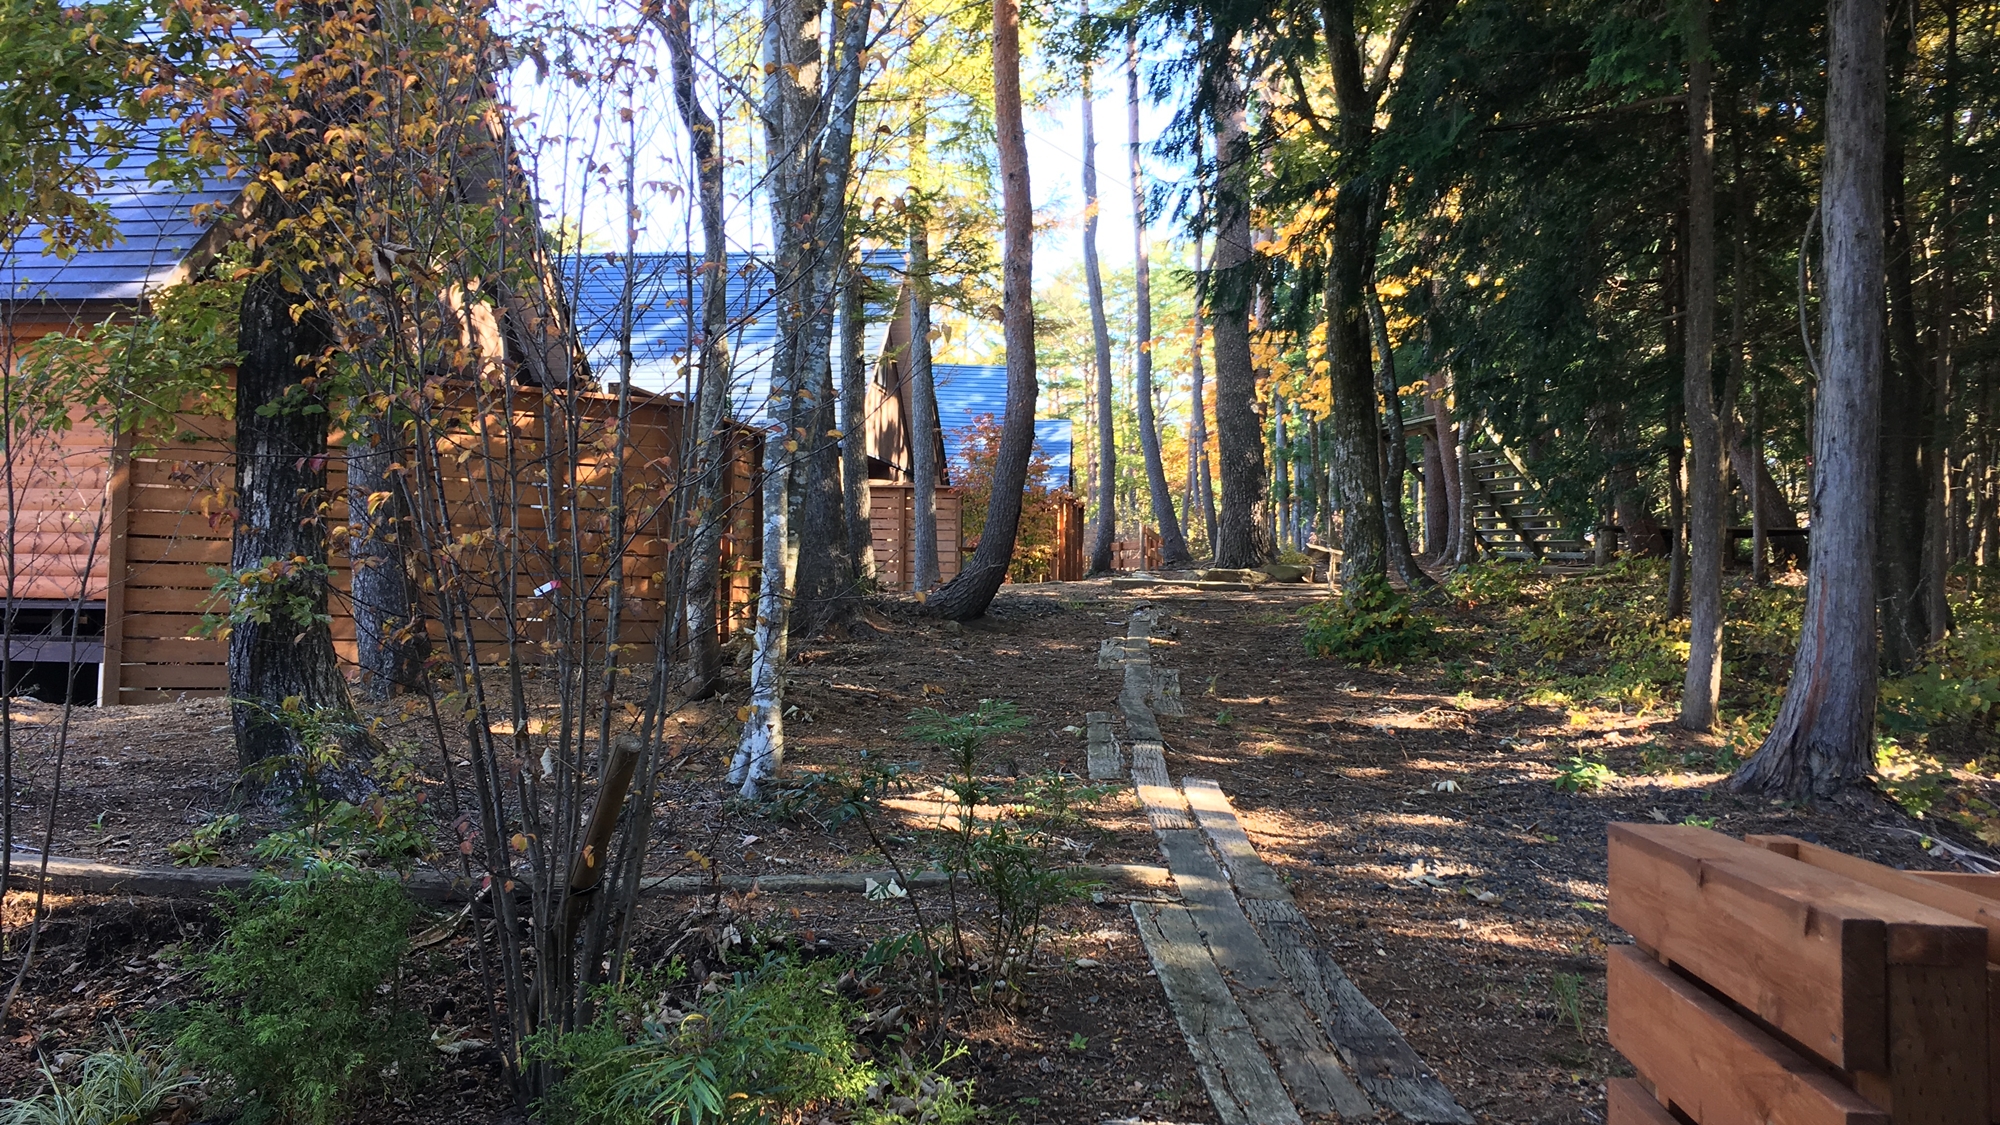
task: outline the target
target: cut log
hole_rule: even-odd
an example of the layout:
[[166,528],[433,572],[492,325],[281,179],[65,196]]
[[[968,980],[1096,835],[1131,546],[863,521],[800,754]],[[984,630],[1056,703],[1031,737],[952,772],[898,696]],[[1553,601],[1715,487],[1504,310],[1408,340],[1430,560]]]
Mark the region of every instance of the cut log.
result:
[[[1885,1108],[1896,1107],[1897,1120],[1936,1120],[1918,1107],[1936,1105],[1957,1107],[1982,1096],[1987,1104],[1983,1120],[2000,1120],[2000,1002],[2000,968],[1988,963],[1983,990],[1974,976],[1957,970],[1891,966],[1888,987],[1888,1037],[1891,1056],[1886,1075],[1857,1075],[1857,1089]],[[1751,835],[1746,842],[1916,902],[1985,928],[1987,961],[2000,961],[2000,902],[1969,891],[1963,882],[1930,878],[1933,873],[1903,872],[1788,835]],[[1978,1081],[1966,1073],[1975,1066],[1986,1074],[1983,1094],[1964,1089]],[[1965,1056],[1985,1043],[1984,1063]],[[1982,1027],[1963,1026],[1978,1019]]]
[[1713,832],[1688,826],[1613,824],[1610,828],[1610,919],[1640,943],[1704,981],[1828,1062],[1844,1070],[1885,1071],[1888,1059],[1886,1008],[1889,964],[1969,968],[1984,961],[1985,932],[1942,912]]
[[1653,1084],[1665,1102],[1703,1125],[1889,1125],[1890,1117],[1821,1071],[1818,1067],[1633,947],[1613,947],[1607,958],[1608,1019],[1611,1043]]
[[1607,1125],[1681,1125],[1638,1080],[1619,1078],[1606,1082],[1607,1106]]

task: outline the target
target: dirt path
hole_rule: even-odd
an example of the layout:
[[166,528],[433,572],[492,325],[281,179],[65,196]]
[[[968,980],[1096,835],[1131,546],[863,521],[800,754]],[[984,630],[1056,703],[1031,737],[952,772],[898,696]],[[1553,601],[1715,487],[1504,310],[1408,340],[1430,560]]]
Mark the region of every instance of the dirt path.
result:
[[[1937,867],[1911,840],[1874,826],[1888,814],[1754,805],[1706,790],[1713,775],[1645,775],[1643,767],[1702,747],[1657,714],[1633,715],[1462,694],[1443,662],[1377,671],[1306,657],[1298,612],[1321,595],[1305,589],[1250,593],[1131,591],[1093,582],[1008,589],[988,620],[957,628],[883,610],[874,638],[803,646],[791,689],[789,767],[795,774],[891,761],[911,764],[897,810],[911,833],[924,827],[947,764],[902,733],[916,706],[963,712],[987,697],[1014,701],[1031,723],[988,753],[994,777],[1085,768],[1085,716],[1117,699],[1122,672],[1098,667],[1098,647],[1143,606],[1157,610],[1153,659],[1178,673],[1186,716],[1159,718],[1169,774],[1217,779],[1240,813],[1251,840],[1344,969],[1480,1121],[1601,1123],[1604,1079],[1625,1072],[1603,1037],[1603,950],[1619,938],[1604,918],[1604,826],[1608,820],[1710,820],[1721,832],[1790,832],[1894,865]],[[961,1062],[1001,1121],[1072,1123],[1135,1116],[1186,1122],[1214,1120],[1120,892],[1060,910],[1021,1008],[957,1011],[951,1028],[970,1053]],[[70,800],[58,851],[115,862],[161,864],[166,843],[223,805],[232,771],[219,703],[192,702],[74,716]],[[687,761],[662,806],[659,873],[672,873],[697,849],[730,875],[878,869],[884,860],[852,826],[824,832],[809,815],[734,802],[714,782],[733,734],[735,701],[729,695],[677,717]],[[17,1081],[36,1051],[76,1041],[93,1019],[172,996],[172,989],[136,989],[139,965],[190,920],[169,914],[145,926],[79,923],[53,980],[32,981],[6,1031],[0,1078]],[[838,894],[738,900],[752,917],[857,950],[906,923],[898,908]],[[1095,807],[1076,854],[1087,862],[1161,863],[1156,837],[1126,786]],[[40,742],[55,709],[31,709],[16,810],[32,816],[49,780]],[[1560,793],[1553,783],[1566,759],[1600,753],[1620,775],[1593,793]],[[447,1069],[468,1085],[482,1060],[464,1057]]]

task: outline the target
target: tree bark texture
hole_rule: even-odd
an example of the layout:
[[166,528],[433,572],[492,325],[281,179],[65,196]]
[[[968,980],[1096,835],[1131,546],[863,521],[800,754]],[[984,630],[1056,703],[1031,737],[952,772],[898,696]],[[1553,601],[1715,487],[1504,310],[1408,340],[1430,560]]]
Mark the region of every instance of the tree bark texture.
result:
[[841,415],[843,422],[841,442],[842,488],[848,546],[858,579],[871,579],[875,576],[872,534],[866,415],[870,357],[862,355],[866,339],[866,279],[858,253],[850,259],[841,295],[840,320],[842,367],[840,377]]
[[1708,731],[1716,724],[1721,682],[1724,611],[1722,580],[1726,542],[1721,429],[1715,399],[1713,367],[1716,290],[1715,275],[1714,125],[1709,50],[1709,0],[1689,0],[1688,153],[1688,237],[1685,255],[1687,292],[1683,398],[1689,439],[1688,486],[1690,653],[1679,717],[1681,726],[1698,731]]
[[1872,766],[1877,687],[1877,641],[1873,558],[1878,464],[1878,423],[1884,355],[1883,157],[1885,118],[1884,0],[1830,0],[1826,144],[1821,196],[1825,283],[1822,304],[1822,357],[1813,440],[1812,556],[1801,635],[1790,682],[1773,729],[1761,747],[1731,778],[1734,788],[1777,796],[1828,796],[1864,782]]
[[1145,462],[1153,516],[1159,530],[1162,568],[1168,569],[1186,568],[1192,562],[1181,523],[1177,519],[1167,482],[1153,396],[1153,327],[1145,180],[1141,157],[1139,69],[1136,23],[1128,28],[1126,47],[1128,144],[1128,167],[1134,218],[1136,323],[1138,344],[1135,359],[1135,393],[1142,451]]
[[397,690],[419,687],[426,637],[416,619],[416,608],[404,554],[411,535],[407,500],[397,474],[391,474],[390,465],[407,460],[397,428],[380,416],[370,419],[362,438],[349,444],[347,456],[348,552],[350,560],[350,595],[362,692],[371,700],[386,700]]
[[717,126],[696,95],[688,0],[671,0],[660,23],[668,48],[676,108],[687,133],[697,176],[697,193],[703,240],[701,279],[701,319],[697,339],[694,467],[696,495],[688,551],[685,618],[688,652],[688,692],[691,698],[706,698],[718,688],[722,664],[719,615],[721,535],[728,438],[722,422],[732,361],[728,341],[726,213],[724,207],[724,169]]
[[[1192,362],[1191,389],[1191,418],[1189,460],[1189,491],[1186,506],[1190,513],[1187,523],[1191,527],[1194,521],[1193,510],[1199,503],[1205,544],[1213,557],[1217,523],[1212,473],[1208,450],[1209,436],[1203,355],[1204,329],[1201,300],[1197,299],[1194,306],[1192,341],[1190,347]],[[1201,234],[1196,233],[1194,274],[1200,278],[1203,268],[1203,247]]]
[[1380,422],[1375,381],[1370,367],[1365,308],[1365,274],[1373,252],[1378,215],[1368,165],[1374,132],[1375,104],[1368,91],[1357,41],[1354,0],[1325,0],[1322,9],[1337,110],[1342,166],[1334,200],[1334,224],[1326,278],[1326,332],[1331,394],[1333,483],[1342,500],[1344,530],[1340,585],[1349,591],[1365,578],[1386,574],[1388,549],[1380,459]]
[[1095,141],[1093,97],[1090,66],[1086,62],[1082,75],[1082,178],[1086,206],[1082,246],[1093,347],[1096,394],[1096,421],[1098,453],[1097,480],[1097,516],[1093,529],[1088,571],[1096,575],[1113,569],[1112,543],[1116,536],[1116,455],[1113,409],[1114,388],[1111,351],[1097,243],[1100,203]]
[[1000,447],[996,455],[990,506],[978,546],[964,570],[929,601],[933,611],[949,619],[964,620],[982,616],[1005,579],[1015,544],[1032,448],[1037,387],[1032,281],[1033,220],[1020,76],[1020,14],[1018,0],[994,0],[992,46],[996,127],[1003,202],[1003,333],[1006,346],[1007,395]]
[[[728,778],[749,796],[781,765],[783,750],[783,674],[795,585],[791,525],[799,476],[816,448],[828,445],[824,397],[830,397],[831,310],[826,301],[844,244],[844,209],[861,64],[871,4],[862,0],[841,13],[830,74],[821,74],[822,53],[818,33],[807,33],[819,10],[802,0],[766,0],[763,36],[766,87],[762,110],[771,165],[768,182],[778,240],[773,271],[779,288],[778,335],[773,356],[762,488],[764,522],[748,713]],[[805,544],[809,549],[831,553],[845,537]],[[824,618],[833,607],[822,601],[809,608],[807,619]],[[815,506],[812,519],[818,520],[825,510]]]
[[1924,357],[1918,329],[1912,273],[1914,252],[1900,135],[1890,138],[1885,150],[1886,249],[1889,345],[1881,400],[1876,565],[1883,667],[1890,672],[1903,672],[1916,665],[1931,642],[1932,632],[1925,545],[1932,500],[1929,467],[1934,464],[1933,415],[1936,386],[1934,366]]
[[1206,284],[1213,334],[1216,398],[1216,427],[1221,459],[1219,520],[1214,533],[1214,565],[1221,568],[1253,568],[1271,562],[1273,548],[1263,528],[1267,481],[1261,427],[1256,408],[1256,380],[1249,334],[1253,257],[1249,191],[1252,151],[1245,127],[1245,96],[1238,75],[1234,44],[1226,42],[1209,45],[1206,79],[1213,84],[1214,124],[1217,138],[1216,249]]
[[328,615],[328,552],[326,518],[328,416],[318,395],[302,387],[303,380],[318,373],[312,362],[332,345],[332,327],[314,310],[299,307],[274,267],[255,277],[246,288],[241,306],[236,401],[236,510],[230,564],[236,574],[262,569],[270,584],[254,595],[269,602],[270,621],[240,620],[230,632],[228,662],[232,721],[239,765],[247,769],[303,750],[293,730],[277,718],[292,698],[307,711],[323,709],[345,716],[353,705],[335,653]]
[[1436,587],[1436,582],[1418,566],[1411,548],[1401,500],[1408,469],[1407,440],[1403,431],[1399,383],[1391,342],[1387,332],[1386,315],[1371,275],[1365,282],[1368,317],[1378,358],[1378,384],[1382,400],[1384,465],[1386,472],[1382,491],[1388,567],[1411,590],[1426,590]]
[[1423,464],[1424,532],[1423,555],[1439,561],[1444,557],[1444,549],[1449,540],[1450,514],[1450,501],[1446,486],[1441,448],[1436,431],[1432,428],[1423,433]]
[[939,582],[935,491],[938,479],[937,416],[931,340],[933,296],[926,205],[913,198],[909,214],[908,242],[911,295],[910,402],[913,490],[912,565],[913,592],[927,595]]

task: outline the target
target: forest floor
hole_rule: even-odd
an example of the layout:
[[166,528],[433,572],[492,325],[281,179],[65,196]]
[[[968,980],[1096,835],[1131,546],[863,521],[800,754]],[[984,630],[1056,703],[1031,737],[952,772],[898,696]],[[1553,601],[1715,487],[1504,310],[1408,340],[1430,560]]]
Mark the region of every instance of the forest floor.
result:
[[[1503,667],[1515,642],[1497,609],[1463,604],[1446,611],[1441,655],[1392,669],[1353,666],[1306,655],[1303,614],[1325,591],[1293,585],[1235,594],[1180,588],[1134,590],[1093,582],[1007,588],[987,619],[961,626],[927,620],[892,602],[871,613],[872,637],[803,646],[790,683],[787,777],[908,762],[908,786],[886,805],[918,866],[922,834],[935,830],[948,762],[904,733],[914,708],[966,712],[985,699],[1010,700],[1030,722],[989,749],[983,767],[995,782],[1056,770],[1083,772],[1085,713],[1115,710],[1120,671],[1098,669],[1098,647],[1142,607],[1155,610],[1153,661],[1179,671],[1186,716],[1161,719],[1171,776],[1215,778],[1235,803],[1252,839],[1351,976],[1480,1121],[1602,1123],[1604,1079],[1629,1072],[1605,1040],[1603,1001],[1604,948],[1623,939],[1605,918],[1605,829],[1614,820],[1697,822],[1727,833],[1790,833],[1900,867],[1941,867],[1911,830],[1928,830],[1885,801],[1816,808],[1742,799],[1717,786],[1731,753],[1723,738],[1681,731],[1657,702],[1577,701],[1480,670]],[[1012,1008],[962,1002],[942,1016],[942,1039],[968,1048],[948,1070],[972,1079],[994,1122],[1087,1124],[1108,1117],[1214,1121],[1126,906],[1131,888],[1105,887],[1100,897],[1055,910],[1037,964]],[[226,806],[234,774],[225,708],[215,699],[152,707],[74,712],[54,854],[148,867],[167,864],[166,846]],[[0,1039],[0,1089],[31,1089],[34,1060],[81,1047],[99,1023],[186,998],[194,985],[173,952],[213,930],[198,903],[58,898],[54,922]],[[824,830],[797,782],[761,804],[733,800],[716,782],[743,689],[677,715],[686,760],[660,806],[659,872],[695,869],[694,852],[725,875],[881,870],[885,860],[853,822]],[[907,926],[907,905],[842,893],[777,895],[730,895],[733,917],[855,953]],[[438,1055],[437,1078],[379,1120],[485,1122],[513,1119],[491,1049]],[[428,951],[407,996],[424,1007],[441,1038],[484,1035],[471,942],[463,935]],[[1079,862],[1159,864],[1157,844],[1128,786],[1097,799],[1068,843]],[[18,816],[46,809],[58,708],[25,703],[20,716]],[[686,924],[688,901],[651,899],[645,914],[661,944]],[[27,895],[8,895],[9,930],[26,917]],[[1557,782],[1599,763],[1574,793]],[[0,972],[11,979],[21,951],[7,949]],[[393,738],[403,712],[384,714]]]

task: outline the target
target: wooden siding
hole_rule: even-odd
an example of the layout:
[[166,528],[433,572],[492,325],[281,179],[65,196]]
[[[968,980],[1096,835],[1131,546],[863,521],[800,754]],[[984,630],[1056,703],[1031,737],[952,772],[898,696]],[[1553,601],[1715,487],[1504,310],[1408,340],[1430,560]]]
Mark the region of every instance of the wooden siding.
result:
[[[101,703],[140,703],[225,693],[228,683],[226,643],[196,636],[204,612],[214,608],[212,569],[230,564],[234,479],[233,424],[214,417],[183,416],[173,438],[135,451],[119,448],[88,422],[24,450],[13,504],[0,511],[0,532],[16,534],[17,599],[74,599],[86,574],[85,600],[104,605],[105,628]],[[666,603],[668,548],[678,531],[670,512],[679,482],[682,403],[662,398],[636,402],[623,458],[614,456],[615,397],[598,394],[575,396],[574,420],[559,416],[559,454],[574,440],[580,472],[555,495],[554,516],[538,475],[549,451],[542,439],[543,409],[565,404],[517,387],[512,419],[485,410],[485,438],[469,409],[438,442],[437,472],[412,475],[427,512],[447,512],[454,544],[464,544],[454,578],[471,597],[474,640],[493,644],[511,633],[533,642],[547,641],[563,614],[533,591],[554,577],[601,649],[612,532],[609,505],[613,475],[623,463],[628,508],[618,535],[625,598],[620,620],[620,660],[628,666],[651,661],[651,645],[663,628],[679,630]],[[742,430],[728,465],[722,587],[725,634],[752,619],[758,520],[756,435]],[[351,665],[355,655],[348,558],[335,547],[329,611],[338,655]],[[327,514],[337,542],[346,524],[346,467],[338,447],[329,452]],[[511,573],[496,542],[520,529]],[[566,551],[572,530],[587,552],[579,560]],[[87,540],[100,524],[103,529],[94,551]],[[432,580],[424,602],[434,604],[438,588]],[[437,570],[419,565],[418,573],[435,580]]]
[[[871,483],[871,530],[877,582],[882,590],[903,592],[912,589],[914,558],[914,488],[913,484],[876,481]],[[935,489],[939,580],[946,583],[959,573],[961,561],[960,497],[954,488]]]

